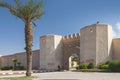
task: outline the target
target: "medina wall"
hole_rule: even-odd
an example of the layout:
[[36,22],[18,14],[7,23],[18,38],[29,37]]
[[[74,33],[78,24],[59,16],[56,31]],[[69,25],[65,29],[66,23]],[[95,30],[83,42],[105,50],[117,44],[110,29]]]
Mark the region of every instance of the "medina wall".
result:
[[13,55],[8,55],[6,56],[2,56],[1,59],[1,66],[13,66],[13,64],[12,59],[16,57]]
[[[12,54],[12,55],[3,56],[0,58],[1,66],[14,66],[13,61],[13,59],[17,59],[18,62],[22,63],[22,64],[26,69],[27,65],[26,58],[26,53],[25,52],[21,52],[21,53]],[[33,64],[32,62],[33,69],[38,69],[39,67],[39,50],[35,50],[34,52],[33,50],[33,62],[32,60]]]
[[112,53],[113,59],[114,60],[120,60],[120,38],[115,38],[117,39],[113,39],[112,43],[113,47],[112,46],[113,53],[112,51],[113,55]]

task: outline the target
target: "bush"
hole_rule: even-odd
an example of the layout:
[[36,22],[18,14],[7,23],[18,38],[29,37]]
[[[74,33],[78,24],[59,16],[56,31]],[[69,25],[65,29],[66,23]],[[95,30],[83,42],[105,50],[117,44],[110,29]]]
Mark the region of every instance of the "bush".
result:
[[108,65],[113,61],[108,61],[104,64],[108,64]]
[[14,67],[10,66],[9,69],[12,70],[13,68]]
[[24,70],[24,66],[18,66],[17,69],[20,70]]
[[87,69],[87,64],[83,63],[85,64],[80,64],[79,67],[79,69]]
[[90,69],[94,69],[95,68],[95,64],[92,62],[88,64],[87,68]]
[[107,64],[101,64],[99,67],[99,69],[109,69],[109,65]]
[[0,66],[0,71],[2,67],[3,66]]
[[0,70],[12,70],[14,68],[12,66],[8,67],[10,66],[0,66]]
[[77,65],[76,70],[79,70],[79,66],[78,67]]
[[1,70],[10,70],[10,67],[6,66],[2,67],[1,66]]
[[120,72],[120,61],[111,61],[109,65],[109,69],[114,72]]

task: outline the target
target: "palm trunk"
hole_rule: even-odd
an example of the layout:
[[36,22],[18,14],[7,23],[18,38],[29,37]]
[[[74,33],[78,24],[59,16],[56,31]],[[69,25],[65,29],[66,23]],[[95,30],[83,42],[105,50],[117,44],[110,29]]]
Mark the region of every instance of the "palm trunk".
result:
[[32,24],[32,22],[27,22],[25,26],[25,40],[26,48],[25,46],[27,60],[27,67],[26,76],[31,76],[32,70],[32,49],[33,37]]

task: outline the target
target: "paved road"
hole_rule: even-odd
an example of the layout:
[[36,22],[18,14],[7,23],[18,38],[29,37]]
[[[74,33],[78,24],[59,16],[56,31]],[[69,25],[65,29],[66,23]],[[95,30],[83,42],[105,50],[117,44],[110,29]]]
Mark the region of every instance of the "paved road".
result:
[[38,80],[42,79],[40,80],[45,79],[52,79],[50,80],[54,79],[58,79],[61,80],[59,79],[66,80],[64,79],[70,80],[68,79],[79,80],[120,80],[120,73],[104,73],[90,72],[49,72],[51,73],[47,73],[33,74],[35,75],[39,77],[40,78],[34,79],[32,80]]
[[[33,76],[37,76],[38,77],[32,80],[38,80],[49,79],[54,80],[52,79],[66,80],[64,79],[70,80],[68,79],[77,80],[120,80],[120,73],[104,73],[90,72],[73,72],[68,71],[64,72],[53,72],[41,73],[37,73],[33,74]],[[13,77],[24,76],[26,75],[9,75],[7,76],[0,76],[0,78],[3,77]]]

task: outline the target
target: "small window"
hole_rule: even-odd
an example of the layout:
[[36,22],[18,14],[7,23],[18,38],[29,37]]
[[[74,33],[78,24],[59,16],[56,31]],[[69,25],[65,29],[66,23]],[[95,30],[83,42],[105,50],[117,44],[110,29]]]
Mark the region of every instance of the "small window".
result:
[[93,32],[93,29],[90,29],[90,32]]

